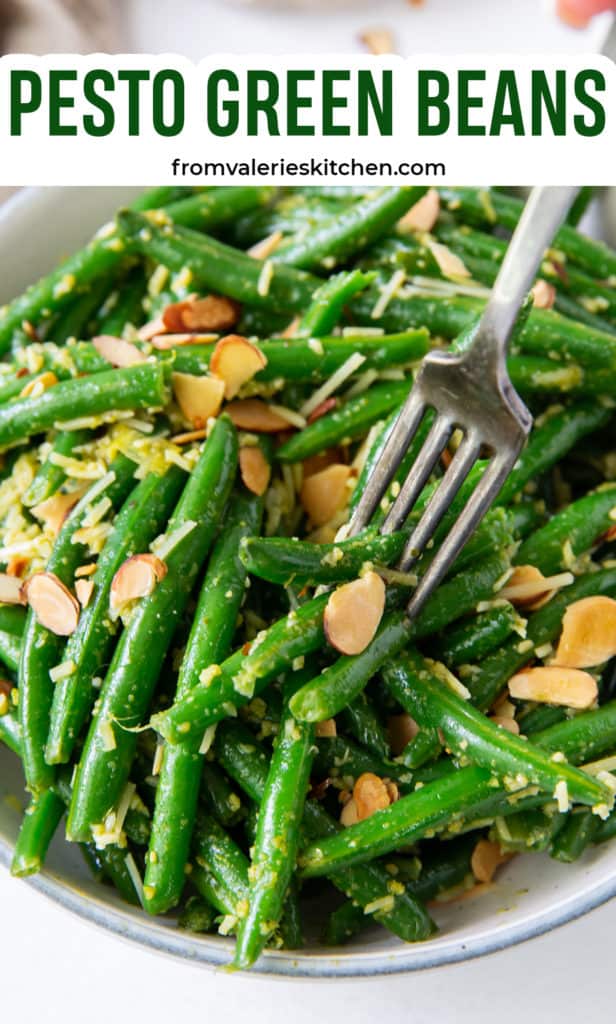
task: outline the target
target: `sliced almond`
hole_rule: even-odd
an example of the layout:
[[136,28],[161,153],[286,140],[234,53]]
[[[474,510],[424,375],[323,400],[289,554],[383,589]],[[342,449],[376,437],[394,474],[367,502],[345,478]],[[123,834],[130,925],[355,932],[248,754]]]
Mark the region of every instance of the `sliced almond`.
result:
[[26,604],[26,598],[24,593],[22,581],[15,576],[4,573],[0,573],[0,603],[9,604],[17,604],[21,605]]
[[310,413],[307,418],[307,423],[309,424],[315,421],[334,409],[338,403],[337,397],[331,396],[320,402]]
[[198,430],[190,431],[175,435],[170,438],[171,442],[177,445],[182,445],[205,439],[207,436],[207,428],[203,428]]
[[379,27],[367,29],[360,33],[359,38],[369,52],[374,55],[380,55],[391,54],[395,52],[393,35],[389,29]]
[[303,481],[300,494],[301,504],[314,526],[321,526],[328,522],[339,510],[345,506],[349,495],[348,483],[352,472],[349,466],[341,464],[333,464],[318,472],[313,474]]
[[154,590],[157,583],[163,579],[167,571],[166,564],[152,554],[144,553],[132,556],[125,561],[117,571],[113,579],[110,590],[110,607],[113,612],[119,612],[128,602],[149,596]]
[[340,816],[340,823],[345,827],[349,827],[357,823],[359,820],[356,802],[352,797],[343,806]]
[[100,335],[92,338],[92,344],[98,353],[111,364],[116,367],[128,367],[146,361],[146,356],[137,346],[126,340],[110,335]]
[[226,399],[232,399],[237,395],[241,387],[255,376],[267,363],[267,359],[258,348],[242,336],[231,334],[221,339],[215,346],[210,362],[210,372],[224,382],[225,388],[224,394]]
[[137,331],[137,336],[140,341],[150,341],[156,336],[164,333],[166,329],[161,315],[153,320],[146,323]]
[[201,331],[214,331],[218,332],[229,330],[236,324],[240,316],[241,308],[235,301],[224,296],[210,295],[203,298],[191,298],[168,306],[163,310],[162,319],[167,332],[174,333]]
[[381,620],[385,604],[385,584],[377,573],[370,571],[363,576],[336,589],[329,598],[324,614],[324,629],[328,642],[337,650],[346,655],[355,655],[361,653],[373,639]]
[[573,668],[565,668],[546,666],[531,668],[516,674],[509,680],[509,692],[513,698],[570,707],[576,709],[585,709],[591,706],[597,698],[598,689],[596,681],[589,673]]
[[438,191],[431,187],[407,212],[397,223],[397,230],[404,233],[415,231],[430,232],[438,219],[440,211],[440,199]]
[[290,423],[280,415],[272,410],[266,403],[259,399],[250,398],[230,402],[225,409],[235,426],[239,429],[257,433],[274,433],[289,430]]
[[454,281],[471,277],[470,273],[461,259],[446,246],[441,243],[430,241],[428,246],[441,272],[445,278],[453,280]]
[[209,344],[217,341],[219,336],[217,333],[172,333],[167,334],[157,334],[151,338],[151,343],[154,348],[164,351],[191,345],[204,344]]
[[45,371],[26,384],[20,393],[19,397],[26,397],[38,395],[58,383],[58,379],[55,373],[51,371]]
[[248,255],[257,260],[266,260],[278,247],[283,238],[283,231],[277,230],[250,247],[247,251]]
[[282,332],[279,337],[286,338],[290,338],[294,337],[301,323],[301,318],[297,316],[293,318],[293,319]]
[[302,477],[304,480],[329,466],[336,464],[341,464],[344,462],[343,453],[337,448],[330,448],[325,451],[309,457],[302,462]]
[[94,582],[90,579],[77,579],[75,585],[75,593],[82,608],[86,608],[90,602],[94,589]]
[[546,309],[551,309],[554,304],[556,296],[556,289],[554,285],[542,279],[538,279],[531,290],[532,301],[535,308]]
[[571,604],[564,614],[560,639],[553,663],[557,665],[572,668],[587,668],[600,665],[616,655],[616,601],[612,598],[598,595],[585,598]]
[[239,465],[241,478],[245,486],[253,493],[260,496],[267,490],[271,475],[271,468],[269,463],[260,447],[256,446],[241,447],[239,453]]
[[197,428],[203,428],[209,418],[217,416],[220,410],[224,395],[224,382],[210,376],[198,376],[174,371],[172,375],[172,385],[175,397],[185,418]]
[[335,719],[331,718],[317,723],[316,726],[315,733],[317,737],[333,738],[337,736],[337,731]]
[[29,560],[24,554],[14,554],[7,563],[6,571],[7,575],[15,577],[22,577],[29,564]]
[[538,609],[548,602],[557,591],[558,587],[551,585],[562,578],[567,582],[571,582],[570,574],[561,574],[557,577],[547,578],[534,565],[522,565],[516,567],[504,586],[499,592],[499,597],[509,601],[517,607],[532,610]]
[[487,883],[491,882],[498,867],[505,863],[511,859],[511,855],[503,853],[500,848],[499,844],[483,838],[477,842],[471,857],[471,869],[475,878],[478,882]]
[[512,717],[501,715],[494,715],[490,717],[490,719],[494,725],[498,726],[515,735],[519,735],[520,731],[520,728],[516,720]]
[[359,776],[355,783],[353,791],[353,798],[356,808],[358,821],[364,820],[380,810],[386,809],[392,802],[390,792],[385,781],[375,774],[367,772]]
[[68,493],[58,492],[30,509],[31,513],[55,535],[57,535],[68,515],[77,504],[87,489],[87,484]]
[[407,713],[402,713],[397,715],[393,715],[388,718],[388,736],[391,749],[394,755],[398,756],[417,735],[419,731],[419,727],[416,721]]
[[54,573],[42,572],[30,577],[24,585],[24,591],[29,605],[33,610],[38,621],[43,627],[60,636],[67,636],[72,634],[76,628],[79,620],[80,608],[78,601],[75,597]]

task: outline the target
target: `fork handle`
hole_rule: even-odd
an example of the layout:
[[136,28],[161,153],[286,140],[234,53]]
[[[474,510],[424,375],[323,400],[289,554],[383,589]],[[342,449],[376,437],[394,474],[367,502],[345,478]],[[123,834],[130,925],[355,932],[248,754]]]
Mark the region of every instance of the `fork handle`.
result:
[[475,354],[479,348],[485,347],[490,350],[485,353],[491,360],[504,361],[512,329],[525,297],[530,288],[545,252],[563,221],[580,187],[550,187],[533,187],[508,247],[476,334],[476,342],[470,347]]

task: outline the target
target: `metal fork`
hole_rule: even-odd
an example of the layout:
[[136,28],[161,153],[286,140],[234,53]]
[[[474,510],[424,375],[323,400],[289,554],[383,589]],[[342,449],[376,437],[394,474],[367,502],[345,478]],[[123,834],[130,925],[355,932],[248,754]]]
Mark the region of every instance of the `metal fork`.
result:
[[407,573],[419,558],[481,453],[488,456],[486,468],[461,512],[414,591],[406,610],[411,618],[416,616],[495,499],[519,454],[532,426],[532,417],[511,384],[506,365],[507,348],[513,325],[545,252],[566,215],[578,189],[574,187],[545,187],[532,190],[521,216],[471,344],[460,353],[432,352],[426,356],[403,408],[394,425],[349,525],[348,537],[354,535],[369,523],[428,409],[436,411],[434,421],[417,458],[380,528],[386,534],[402,527],[456,428],[463,436],[450,463],[405,546],[398,568]]

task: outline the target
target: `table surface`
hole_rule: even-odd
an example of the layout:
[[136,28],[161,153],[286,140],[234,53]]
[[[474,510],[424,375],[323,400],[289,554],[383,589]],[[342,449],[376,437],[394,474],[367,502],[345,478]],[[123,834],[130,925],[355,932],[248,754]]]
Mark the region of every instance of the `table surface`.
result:
[[[611,976],[605,971],[605,950],[616,931],[616,901],[551,934],[481,960],[376,982],[281,982],[216,973],[165,958],[124,942],[68,914],[0,870],[0,918],[2,922],[2,1005],[8,1019],[44,1020],[48,1022],[103,1024],[136,1013],[149,1024],[199,1017],[235,1024],[245,1020],[248,1006],[251,1024],[284,1022],[292,1014],[294,1023],[340,1020],[347,1013],[356,1024],[384,1019],[390,1014],[415,1023],[474,1024],[497,1015],[501,1023],[558,1019],[563,1024],[588,1015],[591,1004],[594,1020],[612,1011]],[[361,30],[381,24],[393,30],[400,53],[507,50],[517,52],[597,50],[606,27],[604,18],[580,34],[555,22],[550,3],[539,0],[474,0],[471,5],[448,0],[427,0],[422,8],[411,7],[402,0],[385,0],[376,10],[360,3],[345,11],[329,3],[324,14],[290,13],[214,0],[174,0],[172,7],[147,0],[128,0],[132,48],[145,52],[179,52],[195,58],[212,51],[309,52],[362,52],[357,37]]]

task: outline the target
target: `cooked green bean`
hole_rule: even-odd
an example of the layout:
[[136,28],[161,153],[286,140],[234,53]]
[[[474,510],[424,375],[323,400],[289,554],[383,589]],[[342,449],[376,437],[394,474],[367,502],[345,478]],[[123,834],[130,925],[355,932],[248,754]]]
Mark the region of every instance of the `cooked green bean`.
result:
[[35,506],[55,494],[66,480],[66,472],[62,465],[55,461],[55,456],[67,457],[72,455],[74,449],[87,442],[90,435],[87,430],[68,430],[58,432],[53,440],[49,454],[41,464],[32,482],[22,498],[23,504],[29,507]]

